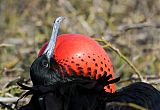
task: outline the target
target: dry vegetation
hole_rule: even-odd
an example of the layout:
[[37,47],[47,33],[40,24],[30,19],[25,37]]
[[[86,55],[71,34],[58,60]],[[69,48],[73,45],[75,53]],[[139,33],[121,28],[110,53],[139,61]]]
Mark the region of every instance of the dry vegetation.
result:
[[[39,50],[42,44],[49,39],[51,32],[51,25],[54,19],[59,16],[65,16],[66,18],[63,22],[60,33],[78,33],[93,37],[93,38],[106,40],[111,43],[114,47],[118,48],[123,55],[127,58],[134,64],[136,68],[147,82],[154,84],[158,88],[160,88],[159,84],[160,82],[160,22],[160,0],[0,0],[0,89],[0,101],[5,97],[11,97],[15,98],[19,97],[22,92],[16,85],[16,81],[21,81],[26,83],[31,84],[29,78],[29,69],[31,64],[36,57]],[[136,75],[136,71],[125,61],[123,57],[119,57],[113,48],[105,48],[111,59],[113,63],[116,76],[121,76],[121,80],[118,84],[118,88],[127,85],[132,82],[138,80]],[[104,41],[101,45],[105,45]],[[14,100],[10,102],[14,102]]]

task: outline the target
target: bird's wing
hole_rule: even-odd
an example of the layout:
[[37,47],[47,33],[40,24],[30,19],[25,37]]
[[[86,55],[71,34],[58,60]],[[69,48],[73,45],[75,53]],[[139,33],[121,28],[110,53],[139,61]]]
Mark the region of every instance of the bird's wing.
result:
[[140,82],[136,82],[138,83],[134,83],[117,91],[115,94],[110,95],[110,97],[106,97],[106,109],[109,110],[126,110],[131,109],[136,110],[136,108],[143,109],[156,110],[160,110],[160,92],[151,85],[146,83]]

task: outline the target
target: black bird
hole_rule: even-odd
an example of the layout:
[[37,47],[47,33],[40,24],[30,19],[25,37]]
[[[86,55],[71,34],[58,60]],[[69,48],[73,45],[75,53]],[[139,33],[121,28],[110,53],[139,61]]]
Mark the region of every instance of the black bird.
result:
[[[29,104],[21,108],[20,110],[135,110],[145,108],[148,110],[159,110],[160,106],[160,92],[157,90],[152,86],[148,84],[141,82],[134,83],[117,91],[114,93],[109,93],[105,92],[103,87],[106,85],[117,82],[120,79],[108,80],[112,77],[110,76],[105,76],[106,74],[99,79],[98,80],[87,78],[81,77],[79,78],[67,76],[63,77],[56,73],[61,71],[60,70],[61,66],[57,64],[54,60],[50,60],[50,64],[51,62],[55,65],[55,69],[49,69],[49,62],[45,54],[36,59],[32,65],[31,68],[31,75],[36,75],[36,77],[32,78],[34,86],[32,87],[28,87],[21,85],[20,86],[24,89],[28,90],[30,91],[26,94],[31,94],[33,95],[31,100]],[[133,107],[127,103],[131,103],[137,105]],[[35,72],[37,72],[38,70],[38,74],[34,73]],[[46,76],[44,75],[47,74]]]
[[[21,89],[29,90],[25,95],[33,94],[30,103],[25,106],[21,107],[20,110],[134,110],[139,109],[160,110],[160,92],[150,85],[142,82],[138,82],[130,85],[119,90],[114,93],[109,93],[104,91],[104,86],[117,82],[120,78],[112,79],[111,81],[112,75],[105,74],[97,80],[95,79],[90,79],[89,77],[77,76],[74,70],[70,70],[74,73],[72,76],[65,74],[61,74],[68,71],[59,64],[52,58],[53,54],[53,42],[49,42],[48,46],[43,54],[36,59],[31,66],[30,73],[31,79],[33,83],[33,87],[29,87],[19,84],[23,88]],[[55,21],[53,29],[54,29],[53,38],[56,38],[58,31],[60,23],[63,19],[62,16]],[[54,65],[54,68],[50,69],[51,65]],[[54,40],[56,39],[51,39]]]

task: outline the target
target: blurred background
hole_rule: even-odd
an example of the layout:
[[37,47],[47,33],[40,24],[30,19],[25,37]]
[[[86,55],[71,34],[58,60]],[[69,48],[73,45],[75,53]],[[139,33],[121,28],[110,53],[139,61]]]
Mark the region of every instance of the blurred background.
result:
[[[20,80],[25,82],[29,82],[29,69],[31,64],[37,56],[37,54],[40,48],[49,38],[51,34],[53,20],[59,16],[65,16],[66,18],[63,22],[61,28],[60,34],[69,33],[77,33],[86,35],[95,38],[102,38],[109,42],[114,46],[120,50],[136,67],[142,74],[142,76],[155,85],[159,88],[158,84],[160,81],[160,12],[160,0],[0,0],[0,90],[0,96],[6,97],[6,91],[11,95],[15,96],[19,96],[22,91],[16,86],[16,82]],[[129,65],[114,52],[110,49],[106,50],[110,57],[113,63],[116,76],[121,76],[121,82],[117,83],[119,88],[132,82],[132,81],[136,81],[137,76],[135,76],[135,72],[131,69]]]

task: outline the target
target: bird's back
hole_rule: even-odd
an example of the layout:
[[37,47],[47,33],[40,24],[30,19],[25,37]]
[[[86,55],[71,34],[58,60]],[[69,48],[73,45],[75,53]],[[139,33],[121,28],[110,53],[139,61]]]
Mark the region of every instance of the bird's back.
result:
[[[141,107],[140,106],[150,110],[160,110],[160,92],[153,87],[152,85],[145,83],[141,82],[137,82],[130,85],[121,89],[114,94],[112,94],[109,98],[107,97],[105,101],[106,101],[106,110],[129,110],[137,107],[137,109]],[[135,104],[137,105],[134,105]],[[116,105],[118,106],[115,106]]]

